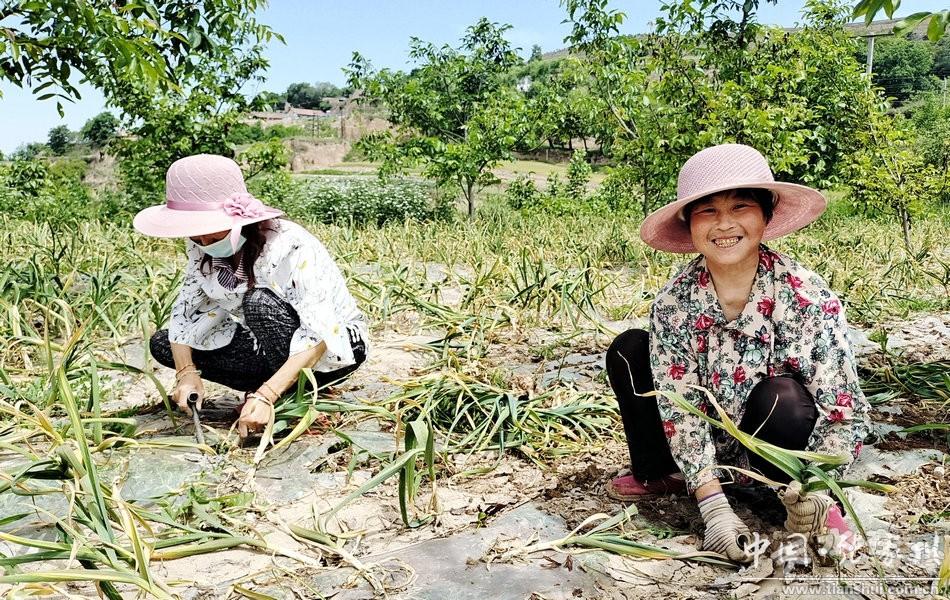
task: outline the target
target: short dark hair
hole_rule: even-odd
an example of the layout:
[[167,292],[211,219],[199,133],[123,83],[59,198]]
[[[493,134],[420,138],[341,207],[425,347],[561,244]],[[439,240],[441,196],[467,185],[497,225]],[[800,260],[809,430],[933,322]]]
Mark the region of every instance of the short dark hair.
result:
[[[770,222],[772,218],[774,210],[774,195],[772,191],[764,188],[737,188],[729,191],[733,191],[736,195],[755,202],[759,205],[762,210],[766,223]],[[710,200],[714,194],[710,194],[687,204],[683,210],[683,217],[688,228],[690,224],[691,214],[697,205],[702,202]]]

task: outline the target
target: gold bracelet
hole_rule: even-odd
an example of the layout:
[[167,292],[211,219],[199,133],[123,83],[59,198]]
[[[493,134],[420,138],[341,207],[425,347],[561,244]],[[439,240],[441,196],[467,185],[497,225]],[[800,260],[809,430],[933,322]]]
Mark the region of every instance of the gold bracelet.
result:
[[186,369],[190,367],[193,369],[197,369],[194,363],[190,363],[186,365],[177,370],[176,371],[176,376],[180,373]]
[[200,377],[202,371],[195,369],[191,369],[193,370],[182,372],[177,372],[175,378],[176,385],[185,375],[194,374],[198,375]]
[[273,395],[273,399],[272,402],[273,402],[280,398],[281,395],[276,392],[267,382],[263,382],[260,387],[262,388],[266,387],[269,392]]

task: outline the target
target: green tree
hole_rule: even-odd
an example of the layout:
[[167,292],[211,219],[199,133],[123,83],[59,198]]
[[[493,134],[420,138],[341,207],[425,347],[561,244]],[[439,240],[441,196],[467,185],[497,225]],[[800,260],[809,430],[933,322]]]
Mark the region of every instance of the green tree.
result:
[[622,36],[618,29],[625,19],[624,13],[608,8],[607,0],[565,0],[572,31],[566,40],[586,57],[590,69],[592,95],[598,103],[596,110],[608,133],[607,143],[614,158],[629,167],[639,185],[642,212],[646,214],[668,194],[680,165],[697,148],[696,125],[704,112],[708,81],[694,59],[702,51],[697,33],[704,27],[701,20],[690,17],[695,11],[680,4],[666,5],[667,16],[657,21],[658,31],[645,37]]
[[290,154],[288,150],[278,138],[254,143],[239,155],[238,159],[245,165],[245,177],[249,179],[259,174],[268,174],[280,171],[286,167],[290,160]]
[[915,109],[912,119],[915,131],[916,145],[922,158],[935,169],[939,180],[939,194],[942,202],[950,202],[950,99],[944,93],[937,92],[921,95],[919,104]]
[[640,182],[641,207],[644,214],[673,195],[678,169],[690,154],[715,143],[734,142],[749,144],[764,152],[778,176],[823,187],[841,178],[846,158],[861,143],[856,134],[861,112],[851,104],[869,86],[854,58],[854,41],[843,31],[849,10],[834,2],[808,0],[802,30],[794,34],[756,24],[753,2],[670,3],[665,6],[653,33],[639,38],[618,34],[623,14],[609,9],[605,0],[568,0],[567,5],[573,34],[567,39],[586,55],[591,69],[592,101],[599,104],[600,121],[613,123],[613,138],[606,141],[614,157],[631,169],[626,173]]
[[[872,79],[874,83],[882,88],[887,96],[892,97],[901,102],[907,101],[915,94],[933,89],[932,73],[934,69],[934,46],[929,42],[898,37],[879,39],[875,44]],[[856,56],[861,63],[866,62],[866,47],[860,46]]]
[[324,98],[343,96],[343,90],[331,83],[327,82],[319,82],[313,85],[312,84],[300,82],[289,85],[285,93],[286,100],[293,106],[301,108],[325,110],[330,106],[325,102]]
[[530,62],[534,62],[542,60],[542,49],[539,44],[532,45],[530,56],[528,60]]
[[[510,84],[522,90],[526,97],[536,103],[544,102],[548,108],[536,123],[539,132],[544,132],[550,147],[565,147],[573,152],[573,140],[580,138],[587,152],[587,138],[595,138],[603,145],[603,140],[599,139],[597,126],[596,104],[591,97],[589,71],[585,62],[577,58],[570,57],[557,59],[529,62],[511,69],[507,78]],[[528,147],[521,147],[518,151],[530,151]]]
[[64,155],[69,149],[73,142],[73,134],[66,125],[60,125],[50,129],[48,136],[47,147],[56,155]]
[[199,3],[192,0],[139,0],[135,2],[90,2],[86,0],[13,0],[3,3],[0,12],[4,35],[0,48],[0,77],[21,87],[26,82],[37,84],[33,91],[40,99],[55,98],[70,100],[81,96],[72,82],[79,76],[108,91],[131,81],[150,92],[176,90],[187,84],[205,66],[195,57],[233,53],[231,42],[241,33],[251,31],[260,41],[280,37],[265,26],[259,24],[251,17],[267,0],[206,0]]
[[115,141],[115,150],[119,160],[118,170],[125,188],[135,206],[155,203],[161,197],[166,169],[177,159],[194,154],[205,153],[233,156],[233,149],[227,142],[228,133],[239,121],[239,110],[226,109],[215,114],[218,98],[213,94],[196,89],[186,96],[167,96],[148,100],[148,105],[153,109],[133,130],[134,135]]
[[945,78],[950,77],[950,37],[943,37],[937,44],[934,50],[934,62],[932,74],[940,78]]
[[887,104],[874,97],[881,104],[870,102],[863,103],[870,108],[866,115],[866,125],[859,134],[866,139],[862,149],[855,153],[851,161],[850,199],[860,209],[870,214],[888,214],[896,216],[900,220],[905,246],[911,252],[910,233],[914,217],[922,208],[928,199],[935,197],[938,191],[939,183],[934,169],[926,163],[913,142],[911,134],[901,116],[893,117],[887,113]]
[[228,143],[229,131],[240,121],[240,115],[248,108],[248,100],[240,91],[250,82],[260,82],[267,63],[263,56],[264,42],[278,36],[266,28],[262,29],[246,12],[246,7],[259,4],[248,0],[228,1],[232,11],[241,10],[243,17],[218,32],[205,49],[191,56],[190,67],[174,71],[175,79],[185,84],[158,95],[135,81],[125,81],[103,86],[110,104],[121,110],[131,135],[119,140],[115,147],[124,186],[134,205],[152,203],[159,197],[164,184],[164,174],[170,164],[181,157],[202,152],[231,156],[234,150]]
[[49,169],[44,162],[30,158],[15,158],[5,179],[6,185],[24,195],[32,198],[37,196],[46,184],[49,174]]
[[10,159],[15,161],[19,160],[28,161],[38,157],[45,151],[47,150],[47,146],[43,143],[37,142],[32,142],[27,144],[23,144],[17,147],[11,155]]
[[492,23],[483,18],[467,29],[459,48],[439,47],[415,38],[411,38],[409,56],[417,64],[410,73],[385,69],[375,72],[366,59],[356,52],[348,70],[350,87],[363,90],[361,101],[374,103],[387,108],[394,130],[374,134],[363,138],[358,145],[372,158],[382,161],[381,174],[397,173],[414,164],[423,164],[426,176],[440,183],[457,185],[467,201],[469,217],[474,217],[476,191],[482,186],[495,180],[490,169],[510,155],[511,148],[532,135],[531,114],[538,103],[528,102],[523,95],[505,84],[505,72],[521,61],[503,35],[510,26]]
[[109,142],[113,139],[119,126],[119,122],[115,115],[108,111],[105,111],[86,121],[80,131],[80,136],[91,145],[94,149],[101,149],[107,146]]
[[281,110],[287,99],[286,93],[278,93],[269,91],[265,91],[258,94],[250,103],[249,108],[253,110]]

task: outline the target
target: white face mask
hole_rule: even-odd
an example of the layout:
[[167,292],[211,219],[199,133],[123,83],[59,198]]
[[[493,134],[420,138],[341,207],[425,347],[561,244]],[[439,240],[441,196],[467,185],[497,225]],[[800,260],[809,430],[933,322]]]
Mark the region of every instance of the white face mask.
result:
[[246,241],[245,237],[241,235],[235,247],[231,246],[230,236],[227,236],[207,246],[198,244],[199,249],[206,254],[212,257],[219,258],[223,258],[232,256],[240,251]]

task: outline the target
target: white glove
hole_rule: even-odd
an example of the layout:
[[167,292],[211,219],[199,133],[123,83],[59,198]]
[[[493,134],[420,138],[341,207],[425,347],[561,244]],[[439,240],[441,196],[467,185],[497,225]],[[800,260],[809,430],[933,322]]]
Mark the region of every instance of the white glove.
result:
[[699,509],[706,526],[706,530],[702,546],[703,549],[721,554],[733,561],[745,563],[751,562],[754,558],[746,547],[754,541],[749,529],[734,513],[726,497],[721,491],[699,502]]
[[801,489],[801,483],[793,480],[788,486],[779,492],[779,496],[787,511],[786,529],[793,533],[799,533],[809,536],[821,534],[825,531],[829,513],[835,502],[827,495],[815,493],[807,494]]

